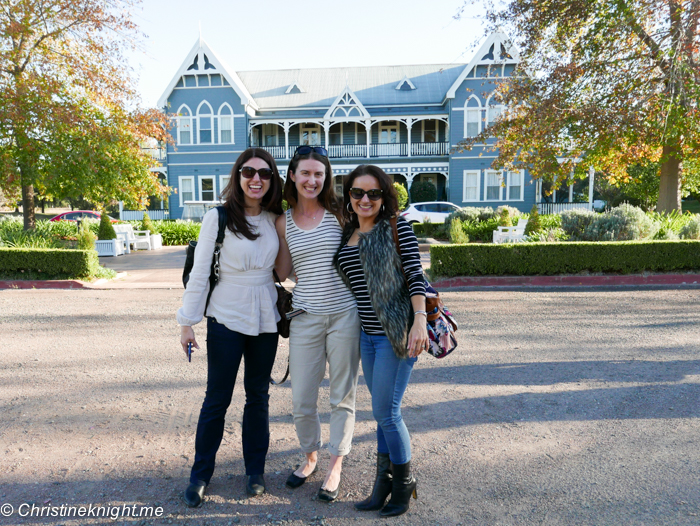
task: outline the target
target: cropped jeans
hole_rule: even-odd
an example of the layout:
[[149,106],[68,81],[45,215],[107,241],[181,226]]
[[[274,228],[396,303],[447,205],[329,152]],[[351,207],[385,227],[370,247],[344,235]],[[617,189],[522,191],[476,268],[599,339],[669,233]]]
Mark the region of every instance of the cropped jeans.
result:
[[251,336],[232,331],[212,318],[208,318],[207,331],[207,355],[208,365],[207,390],[198,421],[195,444],[195,458],[190,477],[191,482],[203,481],[208,484],[214,472],[216,454],[222,441],[226,413],[231,401],[235,382],[241,359],[245,359],[244,382],[246,400],[243,412],[242,433],[242,450],[247,475],[263,474],[269,445],[269,380],[277,349],[278,333],[262,333],[257,336]]
[[401,403],[417,358],[400,359],[396,356],[386,335],[369,335],[362,330],[360,338],[360,349],[363,373],[371,395],[373,415],[377,423],[377,449],[379,453],[388,453],[393,464],[405,464],[411,460],[410,437],[401,414]]

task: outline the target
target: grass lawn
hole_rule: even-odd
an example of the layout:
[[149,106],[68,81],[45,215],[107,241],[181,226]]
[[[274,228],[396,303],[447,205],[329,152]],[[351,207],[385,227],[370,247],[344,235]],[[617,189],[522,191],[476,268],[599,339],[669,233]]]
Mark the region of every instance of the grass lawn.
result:
[[686,201],[682,201],[682,212],[687,212],[688,211],[695,214],[700,214],[700,203],[696,200],[688,200]]

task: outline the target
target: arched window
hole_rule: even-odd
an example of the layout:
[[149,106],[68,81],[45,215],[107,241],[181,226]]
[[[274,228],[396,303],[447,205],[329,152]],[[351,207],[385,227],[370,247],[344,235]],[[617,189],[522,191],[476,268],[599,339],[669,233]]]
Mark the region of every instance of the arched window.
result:
[[191,132],[192,118],[192,112],[186,105],[182,105],[178,110],[177,125],[178,144],[185,145],[192,144],[192,136]]
[[481,118],[482,110],[479,98],[473,95],[466,101],[464,110],[465,116],[464,133],[464,137],[476,137],[481,131],[482,116]]
[[211,144],[213,141],[213,118],[212,120],[213,113],[210,105],[204,100],[199,106],[197,110],[199,137],[199,144]]
[[219,109],[219,143],[226,144],[230,144],[234,142],[233,137],[233,113],[231,107],[225,102]]
[[503,112],[505,107],[498,101],[497,95],[493,94],[487,101],[487,126],[492,126]]

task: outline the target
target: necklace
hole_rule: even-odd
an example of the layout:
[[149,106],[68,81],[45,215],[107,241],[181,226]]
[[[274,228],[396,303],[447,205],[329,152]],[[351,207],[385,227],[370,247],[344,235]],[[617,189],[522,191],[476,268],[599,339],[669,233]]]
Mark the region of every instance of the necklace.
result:
[[300,210],[299,213],[301,213],[302,216],[315,220],[319,211],[323,209],[321,207],[314,212],[313,216],[305,214],[305,213]]

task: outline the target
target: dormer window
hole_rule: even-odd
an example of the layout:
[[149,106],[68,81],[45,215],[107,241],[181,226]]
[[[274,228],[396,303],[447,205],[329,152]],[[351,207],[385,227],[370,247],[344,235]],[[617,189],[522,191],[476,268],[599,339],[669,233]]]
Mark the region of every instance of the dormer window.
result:
[[285,92],[285,94],[297,94],[306,92],[304,91],[296,81],[289,86]]
[[395,88],[396,90],[405,91],[411,91],[416,89],[415,85],[414,85],[408,77],[404,77],[404,78]]

